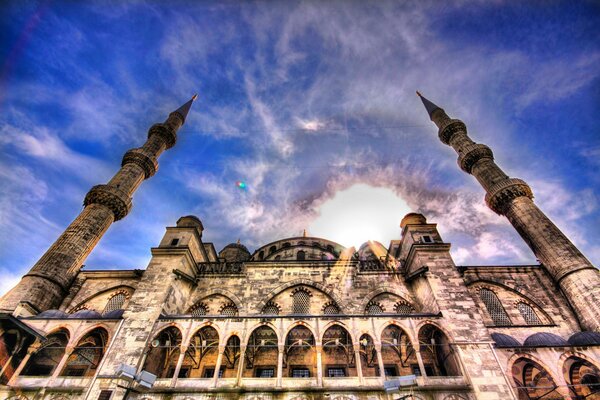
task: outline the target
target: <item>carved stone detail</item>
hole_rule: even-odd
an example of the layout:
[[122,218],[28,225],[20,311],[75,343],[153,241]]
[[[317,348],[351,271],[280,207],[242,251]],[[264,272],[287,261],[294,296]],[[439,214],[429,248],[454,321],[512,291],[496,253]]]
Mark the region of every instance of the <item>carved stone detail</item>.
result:
[[149,129],[148,134],[149,139],[153,135],[159,135],[164,141],[167,149],[168,149],[174,146],[177,138],[176,131],[167,126],[163,124],[155,124]]
[[470,174],[472,169],[476,162],[484,158],[487,158],[493,160],[493,153],[491,149],[487,146],[482,144],[474,144],[465,147],[459,154],[458,163],[461,169],[466,172]]
[[148,155],[143,149],[135,148],[127,151],[124,156],[122,162],[121,166],[131,163],[135,164],[139,166],[143,169],[144,173],[146,179],[154,175],[158,168],[158,163],[155,157]]
[[490,188],[485,198],[488,207],[498,214],[504,215],[513,199],[520,197],[527,197],[533,200],[533,194],[531,189],[523,180],[515,178],[511,178],[500,182]]
[[467,133],[467,129],[465,124],[461,121],[456,119],[451,119],[448,123],[440,128],[438,134],[441,141],[445,144],[449,145],[451,139],[453,135],[459,132]]
[[115,221],[122,219],[128,214],[132,206],[131,198],[126,193],[115,187],[107,185],[95,185],[86,195],[84,202],[84,206],[88,206],[90,204],[100,204],[106,206],[113,212]]

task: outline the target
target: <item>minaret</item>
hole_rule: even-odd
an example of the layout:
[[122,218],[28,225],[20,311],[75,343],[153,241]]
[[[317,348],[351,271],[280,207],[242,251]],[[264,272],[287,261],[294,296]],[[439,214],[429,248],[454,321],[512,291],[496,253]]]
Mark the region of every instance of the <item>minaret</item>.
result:
[[474,176],[486,191],[485,200],[489,208],[498,214],[505,216],[529,246],[535,255],[550,273],[565,295],[577,314],[584,329],[600,332],[600,272],[533,202],[533,194],[530,188],[523,180],[509,177],[495,163],[491,149],[485,145],[476,143],[469,138],[465,124],[459,120],[450,118],[442,109],[418,93],[431,119],[439,129],[439,137],[442,142],[452,147],[458,154],[458,164],[462,170]]
[[191,99],[169,115],[165,122],[153,125],[148,132],[148,138],[142,147],[132,149],[126,152],[122,161],[121,168],[107,184],[94,186],[85,197],[83,210],[16,286],[0,300],[0,311],[13,312],[20,305],[25,309],[17,312],[34,313],[53,308],[57,308],[68,291],[71,283],[77,274],[86,258],[112,223],[126,217],[132,206],[132,196],[143,180],[153,176],[158,168],[157,159],[163,151],[174,146],[179,128],[183,125],[193,102],[198,97],[194,95]]

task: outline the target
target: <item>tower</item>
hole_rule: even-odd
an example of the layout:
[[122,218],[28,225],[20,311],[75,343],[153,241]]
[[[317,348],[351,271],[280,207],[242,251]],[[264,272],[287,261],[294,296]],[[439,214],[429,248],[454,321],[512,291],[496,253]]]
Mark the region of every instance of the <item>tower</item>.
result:
[[20,304],[24,309],[16,312],[33,314],[48,309],[57,307],[68,292],[70,284],[80,269],[84,261],[112,223],[125,217],[130,211],[132,204],[132,196],[143,180],[153,176],[158,168],[157,159],[163,151],[174,146],[179,128],[183,125],[193,102],[198,96],[194,95],[191,99],[169,115],[165,122],[153,125],[148,132],[148,138],[142,147],[129,150],[124,155],[120,169],[107,184],[96,185],[86,194],[83,210],[16,286],[0,300],[0,311],[14,312]]
[[523,180],[509,177],[495,162],[491,149],[485,145],[473,142],[467,134],[467,129],[464,123],[457,119],[452,119],[439,107],[418,93],[431,119],[439,129],[438,133],[441,141],[450,146],[458,153],[458,164],[462,170],[474,176],[486,191],[485,200],[489,208],[498,214],[506,217],[555,280],[576,312],[584,329],[595,331],[600,330],[600,272],[534,203],[532,190]]

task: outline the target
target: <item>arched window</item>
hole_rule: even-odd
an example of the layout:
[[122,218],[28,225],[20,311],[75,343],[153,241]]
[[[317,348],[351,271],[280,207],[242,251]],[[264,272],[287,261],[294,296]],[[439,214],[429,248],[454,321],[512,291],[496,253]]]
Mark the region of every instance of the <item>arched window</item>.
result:
[[500,301],[494,292],[483,287],[480,291],[480,297],[485,305],[488,312],[495,325],[503,326],[512,325],[510,320]]
[[375,302],[369,302],[366,307],[365,310],[365,314],[372,315],[383,314],[384,311],[382,306],[379,304]]
[[238,314],[238,310],[236,305],[232,303],[228,303],[223,306],[220,310],[220,315],[225,316],[237,316]]
[[39,350],[31,356],[25,368],[21,373],[21,375],[28,376],[49,376],[53,374],[54,370],[58,365],[62,359],[65,353],[66,346],[69,340],[69,334],[66,330],[62,329],[56,332],[49,334]]
[[191,311],[191,315],[194,317],[200,317],[208,314],[208,307],[203,303],[198,303],[192,307]]
[[143,369],[155,375],[159,378],[172,378],[179,358],[182,335],[178,328],[171,326],[161,331],[150,343]]
[[515,361],[512,368],[512,376],[518,391],[518,398],[523,400],[527,399],[563,399],[564,397],[557,390],[558,387],[549,373],[539,364],[529,359],[522,357]]
[[408,303],[403,301],[401,302],[396,303],[395,307],[395,311],[397,314],[404,315],[408,315],[414,312],[414,308]]
[[112,311],[118,310],[123,308],[124,303],[126,299],[126,294],[121,292],[112,296],[107,303],[104,309],[102,314],[104,315]]
[[297,260],[301,261],[306,259],[306,255],[305,251],[301,250],[297,252]]
[[310,294],[307,290],[303,289],[297,289],[293,294],[293,303],[292,314],[310,314]]
[[269,254],[271,254],[275,253],[276,249],[276,246],[271,246],[269,249]]
[[542,323],[532,307],[525,303],[521,302],[517,303],[517,307],[523,318],[528,325],[541,325]]
[[263,307],[262,314],[265,315],[279,315],[280,311],[280,307],[275,303],[271,302],[269,302]]
[[323,314],[328,315],[332,315],[339,314],[340,312],[339,308],[335,303],[329,302],[331,303],[327,303],[323,309]]
[[566,380],[574,399],[595,399],[600,397],[600,369],[588,361],[576,356],[572,356],[567,359],[563,365],[563,370]]
[[75,348],[68,358],[65,366],[61,373],[61,376],[69,376],[88,377],[94,375],[103,357],[108,337],[108,333],[102,328],[98,328],[88,334],[80,340]]
[[[178,375],[179,378],[212,378],[215,376],[216,362],[218,356],[219,338],[218,332],[212,326],[205,326],[198,331],[191,339],[183,360],[181,368]],[[221,376],[222,372],[217,375]]]
[[426,376],[461,376],[459,364],[456,358],[455,351],[446,335],[438,328],[430,324],[426,324],[420,330],[418,335],[421,355],[425,368],[424,372]]

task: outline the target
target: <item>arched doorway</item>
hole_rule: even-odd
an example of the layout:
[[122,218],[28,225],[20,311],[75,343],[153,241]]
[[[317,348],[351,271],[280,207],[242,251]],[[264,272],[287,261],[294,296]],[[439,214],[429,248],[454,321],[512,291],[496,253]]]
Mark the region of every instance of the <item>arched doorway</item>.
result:
[[316,376],[315,366],[316,364],[315,339],[311,331],[304,326],[298,325],[290,330],[286,337],[284,350],[283,373],[283,377],[307,378]]
[[367,334],[363,334],[359,340],[359,346],[360,344],[359,352],[361,359],[362,376],[366,377],[374,377],[379,376],[378,371],[378,362],[376,349],[373,340],[371,336]]
[[540,365],[536,362],[525,357],[521,357],[514,362],[512,368],[512,376],[516,386],[519,400],[531,400],[535,399],[554,400],[565,399],[557,390],[557,386],[550,374]]
[[[181,368],[177,378],[213,378],[215,374],[216,362],[218,356],[219,336],[215,328],[209,326],[205,326],[196,332],[191,339],[185,354]],[[222,377],[222,368],[219,374]]]
[[73,376],[86,377],[93,376],[96,372],[99,365],[103,357],[108,340],[108,332],[103,328],[97,328],[85,335],[77,344],[73,351],[68,358],[65,366],[60,375],[63,376]]
[[567,359],[563,365],[563,372],[567,383],[574,399],[579,400],[600,398],[600,369],[588,361],[576,356],[572,356]]
[[69,341],[69,332],[65,329],[61,329],[53,333],[49,334],[39,350],[32,355],[27,364],[21,373],[21,375],[30,376],[51,376],[58,365],[64,356],[66,347]]
[[425,368],[424,375],[431,376],[461,376],[460,368],[456,356],[448,338],[440,329],[433,325],[429,324],[425,324],[420,330],[418,335],[421,355]]
[[336,324],[328,328],[323,335],[322,343],[323,349],[323,373],[324,377],[333,378],[353,376],[357,376],[355,355],[351,337],[347,330],[343,327]]
[[381,341],[382,348],[381,353],[384,366],[384,372],[385,376],[421,375],[415,349],[405,331],[397,325],[391,324],[386,327],[382,332]]
[[245,365],[242,376],[247,377],[270,378],[276,377],[277,373],[278,349],[278,342],[276,332],[270,327],[265,325],[257,328],[253,331],[249,338],[247,345],[244,359]]
[[143,369],[154,374],[159,378],[169,378],[173,377],[180,353],[180,349],[182,338],[180,330],[176,326],[171,326],[161,331],[151,342],[146,357]]

